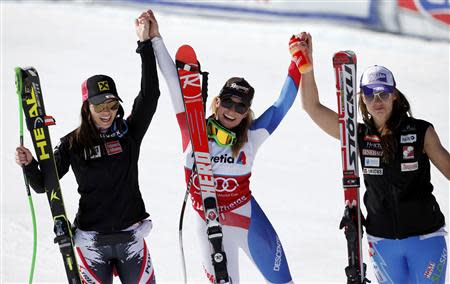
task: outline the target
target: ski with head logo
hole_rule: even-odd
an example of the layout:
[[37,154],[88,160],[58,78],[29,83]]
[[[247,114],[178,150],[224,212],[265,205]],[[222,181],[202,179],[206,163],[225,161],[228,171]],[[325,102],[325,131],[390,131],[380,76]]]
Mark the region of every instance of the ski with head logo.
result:
[[40,171],[42,172],[44,187],[49,203],[54,223],[55,241],[59,246],[60,251],[62,255],[68,282],[72,284],[77,284],[81,283],[79,271],[75,254],[70,225],[65,209],[53,153],[48,126],[55,124],[52,117],[46,115],[41,87],[39,77],[37,72],[33,67],[23,68],[15,68],[17,93],[19,97],[25,117],[26,124],[31,136],[35,151],[39,164]]
[[357,132],[357,116],[356,55],[351,51],[341,51],[334,54],[333,59],[333,66],[335,72],[340,134],[343,174],[343,182],[345,206],[344,215],[340,224],[340,229],[344,228],[345,235],[347,240],[348,260],[348,265],[345,269],[348,284],[361,284],[371,282],[366,277],[366,266],[363,261],[362,252],[362,217],[360,211],[360,207],[358,161]]
[[[222,228],[219,219],[219,213],[215,189],[215,182],[211,165],[211,159],[209,151],[206,127],[205,111],[202,90],[200,67],[193,48],[187,45],[183,45],[178,50],[176,54],[176,62],[179,79],[185,107],[186,119],[188,125],[190,138],[195,164],[192,173],[196,172],[201,196],[205,222],[206,222],[207,234],[211,249],[211,259],[215,274],[214,283],[232,283],[228,274],[226,254],[223,249],[222,242],[223,237]],[[191,182],[194,177],[191,174]]]

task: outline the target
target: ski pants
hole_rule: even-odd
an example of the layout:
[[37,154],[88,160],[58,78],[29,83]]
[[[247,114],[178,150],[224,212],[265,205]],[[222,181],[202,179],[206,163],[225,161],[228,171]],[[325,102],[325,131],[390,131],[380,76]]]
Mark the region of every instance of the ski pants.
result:
[[445,278],[447,262],[447,248],[445,238],[442,234],[429,237],[419,236],[409,237],[401,240],[373,238],[369,236],[369,253],[374,268],[374,272],[379,283],[417,284],[421,283],[438,284],[445,283]]
[[101,234],[90,231],[82,231],[78,229],[75,234],[75,240],[76,248],[79,258],[79,267],[83,283],[109,284],[113,283],[113,275],[119,276],[121,283],[155,283],[154,271],[149,252],[144,237],[150,232],[152,224],[150,220],[145,220],[135,225],[134,229],[108,234]]
[[[280,241],[272,225],[254,198],[252,197],[250,201],[244,205],[232,211],[220,214],[220,221],[222,225],[223,235],[223,246],[227,259],[228,272],[233,284],[240,283],[239,275],[238,258],[239,247],[243,250],[255,265],[268,283],[293,283],[284,251]],[[206,233],[206,227],[204,219],[198,214],[196,214],[198,239],[201,248],[203,267],[209,280],[213,283],[214,279],[214,271],[212,266],[210,245]]]

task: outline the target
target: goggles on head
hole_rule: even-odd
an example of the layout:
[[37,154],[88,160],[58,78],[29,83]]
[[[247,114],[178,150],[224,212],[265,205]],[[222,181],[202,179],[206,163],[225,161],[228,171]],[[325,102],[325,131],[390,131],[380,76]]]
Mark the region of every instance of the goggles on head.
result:
[[364,97],[366,102],[371,103],[374,101],[376,96],[382,101],[384,102],[388,101],[391,96],[394,93],[386,92],[378,92],[376,93],[364,93]]
[[244,114],[248,111],[249,107],[250,106],[242,102],[236,102],[231,99],[231,97],[222,97],[224,98],[220,98],[220,105],[228,109],[235,109],[233,110],[240,114]]
[[208,138],[213,139],[214,139],[217,144],[224,147],[233,145],[236,141],[236,134],[223,126],[216,120],[212,118],[209,118],[207,122],[207,132]]
[[101,103],[99,104],[95,104],[93,105],[94,109],[95,112],[98,113],[105,111],[107,109],[113,110],[117,110],[120,106],[120,102],[117,100],[113,100],[113,101]]

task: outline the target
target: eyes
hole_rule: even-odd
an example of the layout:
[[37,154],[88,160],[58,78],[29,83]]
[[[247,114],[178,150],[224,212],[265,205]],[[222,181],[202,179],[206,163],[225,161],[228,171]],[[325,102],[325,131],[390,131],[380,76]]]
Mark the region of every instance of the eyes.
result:
[[236,102],[234,101],[230,98],[224,98],[220,100],[220,105],[225,108],[230,109],[235,109],[233,110],[240,114],[244,114],[248,111],[249,107],[249,106],[241,102]]
[[106,110],[107,109],[113,110],[117,110],[119,108],[120,104],[120,102],[116,100],[112,100],[114,101],[106,102],[99,104],[93,105],[94,109],[94,110],[96,113],[100,113]]
[[372,103],[375,99],[375,98],[377,95],[379,99],[384,102],[388,101],[389,99],[393,94],[394,93],[383,92],[379,92],[381,93],[377,93],[373,94],[374,93],[368,94],[364,93],[364,97],[366,102],[368,103]]

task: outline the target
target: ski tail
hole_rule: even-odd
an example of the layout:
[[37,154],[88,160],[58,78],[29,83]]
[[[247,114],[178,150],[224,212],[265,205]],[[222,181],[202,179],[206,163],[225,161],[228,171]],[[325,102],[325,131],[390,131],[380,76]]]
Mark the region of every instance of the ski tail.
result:
[[371,282],[365,278],[366,270],[362,254],[362,217],[360,209],[360,202],[359,189],[360,185],[358,169],[357,117],[357,111],[356,57],[355,53],[351,51],[341,51],[334,54],[333,59],[333,66],[335,71],[336,85],[336,89],[338,104],[338,115],[339,119],[343,177],[343,184],[345,204],[344,216],[340,224],[340,229],[344,228],[345,235],[347,240],[348,260],[348,265],[345,270],[349,284],[359,284]]
[[48,126],[54,124],[54,119],[46,114],[38,72],[31,66],[26,68],[16,68],[17,90],[20,97],[27,126],[31,136],[35,151],[43,177],[45,190],[47,195],[54,223],[54,231],[56,235],[55,241],[58,245],[63,258],[64,265],[68,281],[75,284],[81,283],[81,281],[73,244],[71,227],[64,206],[56,165],[54,159],[49,130]]
[[231,283],[227,268],[227,260],[226,255],[223,249],[223,238],[222,227],[219,220],[219,212],[215,188],[214,178],[211,165],[206,128],[206,123],[204,101],[205,93],[202,89],[200,65],[198,62],[194,49],[187,45],[183,45],[178,50],[176,54],[176,63],[185,109],[187,121],[195,164],[193,171],[195,170],[198,178],[204,214],[207,230],[207,234],[211,250],[211,259],[214,270],[215,278],[215,283]]

